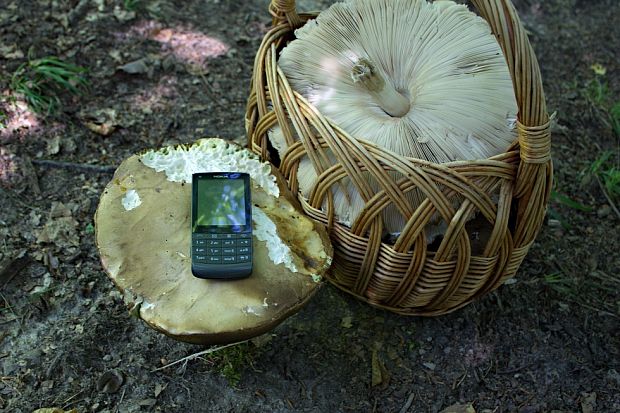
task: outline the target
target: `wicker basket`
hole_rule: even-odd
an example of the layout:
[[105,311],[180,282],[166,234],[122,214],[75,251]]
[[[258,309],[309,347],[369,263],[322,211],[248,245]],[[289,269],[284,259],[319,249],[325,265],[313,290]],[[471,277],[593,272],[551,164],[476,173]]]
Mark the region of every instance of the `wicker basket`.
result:
[[[327,225],[335,250],[334,262],[328,277],[334,285],[375,306],[408,315],[438,315],[452,311],[493,290],[515,274],[542,225],[552,181],[549,122],[538,64],[524,29],[510,0],[471,0],[478,12],[490,25],[504,52],[512,77],[519,110],[518,121],[518,140],[504,153],[486,160],[437,164],[396,155],[350,135],[333,124],[305,99],[293,90],[277,63],[278,52],[294,37],[293,31],[317,15],[296,13],[295,0],[272,0],[269,10],[273,18],[273,27],[265,36],[256,57],[251,92],[247,106],[246,123],[250,149],[266,159],[271,159],[267,132],[276,125],[282,126],[285,133],[291,133],[290,124],[302,139],[290,147],[280,161],[279,167],[294,193],[298,192],[296,176],[299,160],[306,156],[315,159],[329,149],[340,162],[327,169],[319,169],[319,179],[308,200],[298,196],[303,208],[310,217]],[[374,194],[369,186],[358,188],[366,201],[366,207],[350,228],[335,221],[330,188],[346,176],[354,179],[369,170],[382,188]],[[390,204],[397,204],[401,210],[407,208],[404,193],[418,187],[427,198],[415,211],[409,204],[408,221],[399,237],[393,242],[382,239],[383,225],[380,212]],[[427,245],[423,228],[438,213],[448,226],[444,236],[437,245]],[[397,171],[406,177],[394,182],[385,171]],[[459,193],[462,201],[456,207],[451,199]],[[473,213],[477,214],[478,228],[469,220]],[[326,199],[326,212],[320,209]]]

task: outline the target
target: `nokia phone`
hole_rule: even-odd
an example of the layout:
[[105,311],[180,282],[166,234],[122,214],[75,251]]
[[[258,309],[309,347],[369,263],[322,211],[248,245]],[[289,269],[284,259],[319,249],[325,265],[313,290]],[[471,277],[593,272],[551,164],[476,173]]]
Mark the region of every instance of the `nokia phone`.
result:
[[192,272],[196,277],[210,279],[236,279],[248,277],[252,271],[252,228],[250,178],[248,173],[226,172],[198,173],[192,175],[191,262]]

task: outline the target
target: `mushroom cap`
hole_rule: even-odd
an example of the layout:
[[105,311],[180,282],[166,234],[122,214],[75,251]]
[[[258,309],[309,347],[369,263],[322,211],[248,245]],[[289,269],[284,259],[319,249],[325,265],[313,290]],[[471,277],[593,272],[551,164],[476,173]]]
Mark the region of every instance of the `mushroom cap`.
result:
[[[263,333],[273,328],[304,305],[322,284],[317,281],[330,265],[332,252],[325,228],[305,217],[275,169],[265,173],[265,165],[247,150],[218,139],[207,139],[188,147],[168,148],[130,157],[121,164],[102,195],[96,214],[96,240],[104,269],[124,295],[124,300],[140,318],[153,328],[179,340],[204,344],[219,344],[240,341]],[[191,186],[180,178],[191,171],[219,169],[226,172],[221,162],[226,157],[240,161],[228,167],[241,172],[249,171],[255,179],[252,193],[254,229],[253,250],[253,274],[248,278],[232,281],[208,280],[196,278],[191,274],[190,255]],[[165,165],[163,173],[145,164]],[[206,155],[197,162],[197,154]],[[217,155],[209,161],[209,153]]]
[[[293,89],[299,92],[326,117],[354,137],[372,142],[400,155],[442,163],[459,160],[485,159],[505,151],[517,137],[514,122],[518,109],[509,70],[500,47],[485,20],[468,10],[466,6],[445,0],[430,3],[424,0],[352,0],[335,4],[295,32],[296,38],[282,50],[278,63]],[[353,69],[360,60],[369,60],[389,86],[410,100],[410,109],[403,117],[393,117],[385,112],[372,94],[355,82],[351,75]],[[341,197],[345,202],[335,204],[337,218],[342,222],[353,222],[364,203],[353,184],[348,182],[348,196]],[[298,178],[302,194],[307,197],[316,179],[316,173],[308,158],[304,158],[300,164]],[[270,140],[282,157],[289,146],[281,127],[275,127],[270,134]],[[394,209],[388,209],[384,215],[388,232],[397,232],[405,221]],[[417,191],[411,191],[410,201],[415,207],[423,200]],[[299,140],[298,135],[288,139]]]

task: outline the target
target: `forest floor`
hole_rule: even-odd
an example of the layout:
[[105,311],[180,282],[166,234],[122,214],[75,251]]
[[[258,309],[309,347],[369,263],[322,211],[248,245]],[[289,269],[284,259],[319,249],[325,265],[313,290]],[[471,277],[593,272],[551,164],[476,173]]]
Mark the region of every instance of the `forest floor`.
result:
[[[548,219],[514,281],[453,314],[435,318],[408,318],[372,308],[326,284],[308,305],[269,334],[257,340],[170,368],[153,371],[167,363],[200,351],[202,347],[173,341],[131,316],[101,266],[94,240],[93,217],[101,192],[122,160],[141,150],[192,141],[205,136],[217,136],[244,142],[244,114],[254,55],[270,21],[266,0],[239,1],[223,0],[123,0],[0,0],[0,363],[0,412],[29,412],[42,407],[56,407],[80,412],[197,411],[230,412],[437,412],[451,405],[471,403],[478,412],[620,412],[620,270],[620,219],[608,197],[619,158],[620,108],[611,110],[620,99],[620,3],[616,0],[515,0],[540,62],[550,112],[558,112],[552,135],[556,180]],[[9,92],[22,62],[51,55],[87,68],[88,89],[81,95],[61,94],[58,110],[48,115],[33,113],[20,97]],[[324,9],[330,1],[299,1],[302,10]]]

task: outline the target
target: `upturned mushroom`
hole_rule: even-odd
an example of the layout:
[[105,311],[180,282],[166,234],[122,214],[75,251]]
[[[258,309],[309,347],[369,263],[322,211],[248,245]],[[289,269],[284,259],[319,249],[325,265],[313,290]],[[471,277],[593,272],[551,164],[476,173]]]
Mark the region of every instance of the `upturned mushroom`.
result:
[[[96,214],[96,240],[104,269],[122,292],[127,305],[150,326],[174,338],[194,343],[215,344],[240,341],[268,331],[299,309],[314,293],[320,285],[320,279],[331,263],[332,252],[326,230],[300,213],[296,199],[290,194],[277,171],[247,150],[220,139],[204,139],[190,146],[171,147],[132,156],[121,164],[102,195]],[[250,173],[252,180],[254,271],[249,278],[232,281],[205,280],[192,276],[190,265],[190,243],[191,177],[193,172],[233,171]]]
[[[516,138],[515,125],[517,106],[510,74],[501,50],[487,23],[464,6],[451,1],[399,0],[352,0],[335,4],[295,32],[296,38],[282,50],[278,63],[293,89],[300,93],[327,118],[354,137],[368,141],[400,155],[440,163],[462,160],[484,159],[504,152]],[[353,183],[346,179],[344,184],[333,188],[336,219],[348,226],[352,223],[365,203]],[[297,178],[302,195],[307,198],[317,178],[315,168],[307,157],[300,162]],[[268,138],[282,159],[290,146],[300,138],[294,132],[288,137],[280,126],[271,130]],[[398,233],[404,225],[404,217],[392,206],[382,214],[387,233]],[[410,203],[417,208],[424,196],[415,189],[408,194]],[[331,162],[336,163],[335,157],[328,153]],[[377,188],[376,184],[369,179],[370,186]]]

